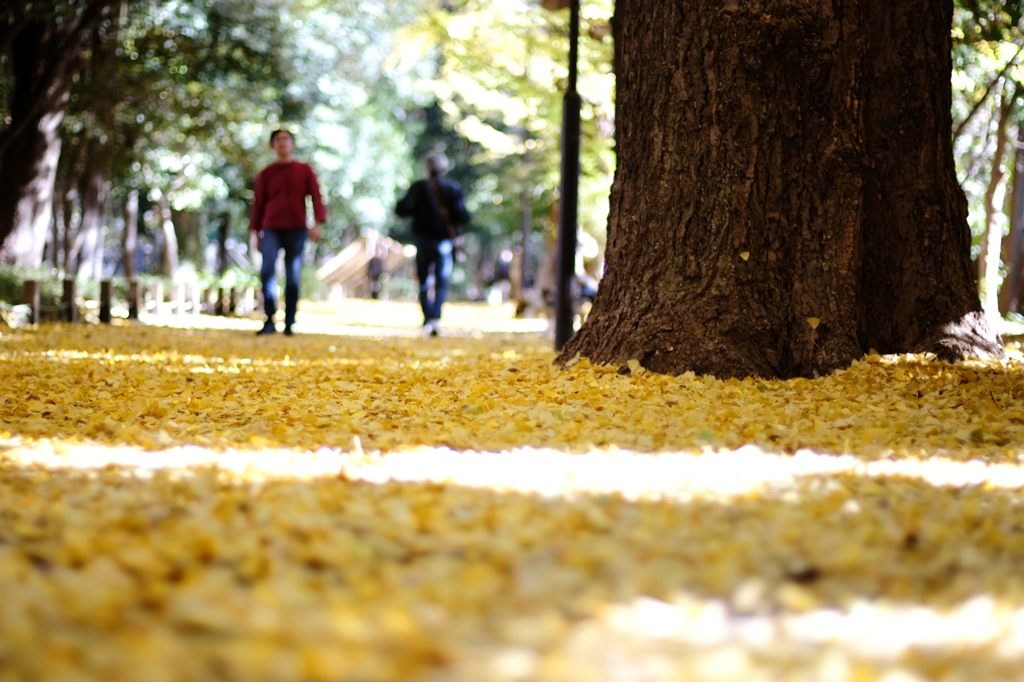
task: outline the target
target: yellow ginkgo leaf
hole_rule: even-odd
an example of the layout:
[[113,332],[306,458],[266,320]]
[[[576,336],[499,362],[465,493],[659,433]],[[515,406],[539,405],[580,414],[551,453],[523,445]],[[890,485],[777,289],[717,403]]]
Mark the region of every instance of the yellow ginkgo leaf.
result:
[[[531,679],[602,679],[602,648],[614,645],[626,664],[657,655],[663,679],[707,679],[726,662],[728,679],[818,679],[837,666],[849,680],[886,680],[897,663],[908,679],[1016,679],[1017,660],[993,655],[1019,645],[1019,555],[1023,546],[1024,410],[1020,405],[1024,358],[1012,343],[1005,359],[943,364],[922,355],[870,355],[818,380],[718,379],[688,371],[673,377],[644,370],[640,357],[607,366],[580,359],[559,368],[544,336],[453,336],[442,343],[385,334],[374,338],[311,334],[255,344],[249,333],[126,326],[46,325],[0,335],[0,660],[10,679],[109,679],[111,670],[168,670],[167,679],[311,679]],[[811,646],[786,634],[822,622],[838,646]],[[941,662],[919,653],[921,629],[901,626],[920,622],[945,647]],[[699,339],[669,337],[659,342],[660,352],[686,355]],[[947,564],[959,566],[970,581],[932,579]],[[415,303],[382,302],[371,310],[416,313]],[[758,637],[731,637],[734,624],[751,624]],[[970,597],[975,584],[1003,587],[993,595]],[[978,616],[985,621],[984,646],[976,646]]]
[[740,257],[743,260],[748,262],[750,255],[749,251],[743,251],[739,253]]

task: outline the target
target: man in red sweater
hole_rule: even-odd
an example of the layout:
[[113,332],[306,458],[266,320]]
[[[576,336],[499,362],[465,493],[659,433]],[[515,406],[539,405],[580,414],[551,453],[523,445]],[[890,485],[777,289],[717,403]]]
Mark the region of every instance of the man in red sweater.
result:
[[[319,240],[322,226],[326,219],[326,212],[322,202],[316,175],[311,166],[293,159],[294,137],[288,130],[275,130],[271,135],[270,144],[277,157],[276,161],[265,168],[257,175],[250,227],[256,233],[257,245],[262,255],[261,277],[265,311],[267,319],[259,335],[274,334],[276,330],[273,319],[277,309],[276,261],[281,250],[285,251],[285,335],[291,335],[297,308],[303,251],[306,239]],[[312,197],[315,223],[312,228],[307,228],[306,196]]]

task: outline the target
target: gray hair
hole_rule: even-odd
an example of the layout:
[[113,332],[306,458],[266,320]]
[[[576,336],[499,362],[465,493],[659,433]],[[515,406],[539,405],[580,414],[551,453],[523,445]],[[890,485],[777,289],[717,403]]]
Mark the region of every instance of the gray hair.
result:
[[442,176],[446,174],[450,167],[449,161],[445,155],[439,151],[435,151],[428,154],[424,157],[423,162],[429,176]]

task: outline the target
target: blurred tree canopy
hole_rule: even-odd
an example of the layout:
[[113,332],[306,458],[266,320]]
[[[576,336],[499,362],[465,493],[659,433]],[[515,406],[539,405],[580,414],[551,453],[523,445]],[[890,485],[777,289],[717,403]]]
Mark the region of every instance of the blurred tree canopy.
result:
[[969,203],[969,218],[974,238],[972,250],[978,264],[980,296],[989,314],[1020,313],[1022,232],[1024,225],[1020,214],[1024,209],[1024,159],[1021,149],[1024,138],[1024,110],[1021,106],[1024,78],[1024,0],[956,0],[953,30],[953,118],[955,153],[961,182]]
[[[212,244],[226,236],[244,262],[246,223],[255,172],[270,159],[268,133],[279,126],[295,130],[299,154],[316,165],[331,214],[317,260],[331,255],[368,230],[400,236],[405,227],[392,216],[394,197],[420,172],[419,160],[428,150],[441,149],[454,161],[453,176],[464,185],[475,220],[472,227],[478,271],[500,250],[527,245],[534,268],[550,241],[557,207],[562,92],[567,75],[568,11],[547,11],[536,0],[279,0],[262,4],[242,0],[58,0],[5,3],[0,11],[0,140],[9,138],[18,126],[16,43],[31,37],[26,27],[46,35],[63,36],[73,56],[45,239],[46,264],[92,277],[172,270],[179,259],[200,271],[212,269]],[[1004,312],[1020,311],[1024,283],[1024,0],[957,0],[953,25],[954,148],[967,198],[983,297]],[[580,91],[584,102],[580,217],[584,248],[596,251],[603,240],[614,161],[613,0],[585,0],[580,48]],[[67,43],[68,30],[78,27],[77,42]]]
[[[108,256],[94,272],[120,270],[116,251],[126,224],[121,209],[133,194],[142,202],[137,222],[143,269],[157,270],[169,236],[175,250],[202,268],[203,250],[222,220],[230,223],[229,235],[244,242],[253,176],[271,158],[266,140],[272,128],[287,127],[295,131],[300,153],[316,165],[331,208],[331,222],[322,248],[332,250],[363,227],[386,228],[391,221],[390,205],[396,188],[408,181],[412,168],[410,137],[401,115],[409,105],[412,79],[387,66],[395,30],[416,18],[414,5],[384,0],[373,3],[284,0],[273,3],[252,3],[236,0],[124,0],[109,31],[84,39],[74,83],[63,112],[62,146],[54,193],[56,209],[46,259],[61,268],[80,271],[108,246]],[[10,49],[0,55],[0,92],[4,97],[6,127],[10,128],[15,80]],[[5,9],[6,33],[15,34],[24,22]],[[71,15],[89,0],[68,0],[58,5]],[[42,9],[32,17],[49,21]],[[65,21],[59,13],[52,23]]]
[[[467,0],[430,11],[403,30],[400,60],[431,60],[437,65],[434,75],[419,82],[419,89],[431,94],[461,137],[475,144],[473,154],[464,161],[486,169],[477,192],[478,210],[486,223],[515,230],[515,210],[524,191],[534,198],[537,216],[545,216],[558,188],[562,98],[567,78],[568,12],[548,12],[533,0],[518,0],[496,3],[485,0]],[[614,166],[613,137],[614,127],[611,23],[612,1],[605,0],[583,3],[580,55],[580,92],[583,99],[583,133],[581,199],[581,222],[583,229],[596,235],[602,235],[607,214],[607,200]]]
[[[553,227],[557,198],[562,90],[566,76],[567,12],[549,12],[531,0],[488,2],[282,0],[271,4],[233,0],[123,0],[108,31],[90,36],[80,51],[81,62],[64,113],[60,159],[54,183],[54,212],[45,257],[54,267],[97,277],[128,269],[158,271],[179,257],[199,268],[209,265],[208,246],[226,223],[228,237],[243,243],[253,176],[270,159],[266,135],[277,126],[295,130],[299,153],[316,165],[330,208],[330,219],[318,257],[326,257],[366,230],[403,233],[392,213],[394,198],[420,170],[418,161],[427,151],[442,149],[454,160],[453,176],[464,184],[473,213],[479,261],[523,238],[516,233],[536,222],[534,244],[542,250]],[[614,163],[610,0],[586,4],[581,55],[581,89],[584,99],[583,228],[597,237],[602,236]],[[9,106],[14,74],[6,67],[0,74],[0,92]],[[92,0],[64,0],[67,13]],[[11,55],[5,49],[0,66],[10,67]]]

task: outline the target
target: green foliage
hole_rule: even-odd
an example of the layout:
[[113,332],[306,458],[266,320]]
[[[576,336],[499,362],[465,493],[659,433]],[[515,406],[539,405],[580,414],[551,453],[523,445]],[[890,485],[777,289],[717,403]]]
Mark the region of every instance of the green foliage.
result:
[[[957,0],[953,28],[953,124],[960,132],[953,141],[959,176],[969,203],[969,220],[974,240],[972,250],[975,256],[981,252],[980,240],[985,229],[985,197],[992,178],[994,153],[997,141],[994,134],[1000,106],[1005,100],[1012,106],[1011,121],[1007,133],[1012,139],[1015,127],[1024,121],[1020,104],[1024,79],[1024,54],[1019,49],[1024,43],[1024,0]],[[1009,229],[1009,185],[1004,182],[997,189],[994,199],[1001,209],[994,217],[994,227],[1005,232]],[[1006,180],[1012,180],[1015,151],[1013,144],[1008,144],[999,170]]]
[[205,288],[218,287],[235,288],[260,287],[259,273],[252,268],[236,266],[230,266],[221,276],[215,273],[205,272],[197,273],[197,279],[200,285]]
[[62,278],[58,272],[47,268],[27,268],[8,265],[0,265],[0,301],[12,305],[18,305],[24,303],[24,282],[30,280],[38,281],[40,290],[40,305],[44,307],[55,307],[60,303],[63,293]]
[[[559,182],[562,100],[566,84],[568,53],[568,12],[549,12],[531,0],[514,0],[498,3],[481,0],[467,0],[429,11],[405,29],[396,60],[433,63],[433,72],[417,84],[429,112],[424,122],[429,134],[434,102],[445,115],[445,122],[463,142],[454,144],[425,135],[430,147],[442,142],[461,164],[475,166],[475,176],[467,188],[476,223],[496,238],[518,230],[523,194],[529,195],[533,217],[551,230],[550,215]],[[579,90],[583,100],[582,167],[580,224],[591,234],[603,235],[607,216],[607,199],[614,167],[612,46],[610,32],[611,0],[586,3],[582,17]]]
[[[120,231],[120,208],[129,189],[143,191],[141,240],[158,247],[159,231],[152,205],[165,195],[174,208],[198,213],[197,247],[215,237],[212,217],[227,216],[231,240],[246,241],[253,177],[271,158],[266,134],[281,125],[297,132],[298,154],[317,167],[330,216],[318,254],[325,258],[368,229],[396,234],[405,226],[391,213],[395,198],[421,170],[418,161],[428,150],[443,148],[455,164],[452,175],[464,185],[474,217],[475,249],[481,263],[511,242],[520,226],[524,195],[537,232],[551,234],[558,186],[562,99],[566,78],[568,12],[544,10],[538,0],[274,0],[123,0],[117,27],[107,40],[88,44],[69,107],[59,178],[75,216],[81,197],[73,194],[85,170],[102,164],[112,182],[108,244],[114,251]],[[984,228],[984,200],[992,175],[995,112],[1001,99],[1015,100],[1010,131],[1024,121],[1020,100],[1024,78],[1024,0],[956,0],[953,27],[953,124],[967,121],[954,146],[976,242]],[[608,193],[615,164],[613,148],[612,0],[583,2],[579,89],[583,98],[583,136],[580,219],[584,230],[601,240],[606,222]],[[43,17],[62,27],[86,8],[88,0],[63,0],[57,3],[28,0],[0,5],[0,40],[25,17]],[[0,96],[5,106],[10,83],[0,54]],[[1009,192],[1001,192],[1000,226],[1006,230]],[[1000,169],[1011,178],[1014,154],[1011,146]],[[197,258],[196,246],[183,240],[184,256]],[[20,279],[11,296],[20,298]]]
[[[393,194],[411,178],[409,139],[399,112],[408,108],[405,66],[389,62],[395,31],[420,11],[415,5],[387,0],[372,2],[299,0],[254,4],[241,0],[125,0],[118,24],[108,40],[92,42],[82,56],[85,66],[76,81],[66,119],[57,193],[65,196],[72,243],[83,197],[79,187],[88,170],[100,169],[112,182],[108,247],[117,250],[121,229],[120,208],[130,190],[142,190],[140,238],[147,248],[159,248],[160,228],[154,205],[165,197],[173,208],[197,213],[199,249],[209,237],[208,218],[227,216],[232,239],[245,241],[254,175],[271,159],[266,136],[273,127],[287,127],[296,132],[299,157],[314,162],[331,215],[319,253],[327,256],[365,229],[386,229],[392,222]],[[5,4],[0,15],[0,34],[14,22],[14,5]],[[18,3],[18,12],[43,12],[44,3]],[[191,240],[179,237],[183,257],[197,254]],[[0,68],[0,94],[6,95],[9,82]],[[71,0],[60,6],[74,12],[84,1]]]
[[[439,3],[429,0],[277,0],[269,4],[230,0],[123,0],[115,30],[87,45],[66,116],[57,187],[72,235],[82,208],[82,179],[97,168],[111,183],[107,213],[108,270],[116,259],[123,225],[120,211],[130,191],[140,191],[140,251],[160,252],[160,207],[165,202],[180,216],[186,211],[196,219],[178,226],[181,257],[199,261],[202,247],[216,237],[216,222],[227,219],[230,239],[245,242],[254,175],[272,158],[266,139],[271,128],[287,127],[296,133],[298,156],[316,167],[330,215],[317,255],[325,258],[368,229],[394,233],[401,224],[392,214],[395,199],[421,171],[418,160],[430,149],[443,148],[456,164],[452,175],[466,187],[474,219],[480,263],[508,244],[520,224],[523,196],[539,231],[550,231],[559,178],[560,119],[567,60],[567,12],[547,12],[534,0],[494,3],[477,0]],[[581,222],[588,232],[603,233],[612,168],[611,0],[586,2],[581,57],[584,133]],[[0,20],[12,19],[14,10],[42,13],[51,3],[5,3]],[[85,0],[57,3],[71,15],[87,4]],[[0,68],[0,95],[8,85]]]
[[1012,41],[1020,35],[1021,24],[1024,19],[1024,0],[957,0],[954,18],[954,36],[959,42],[969,44],[979,42],[1004,41]]

